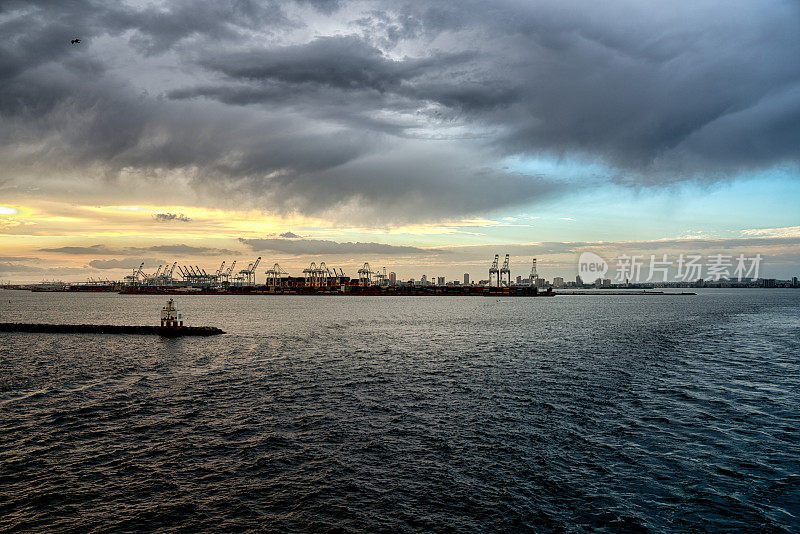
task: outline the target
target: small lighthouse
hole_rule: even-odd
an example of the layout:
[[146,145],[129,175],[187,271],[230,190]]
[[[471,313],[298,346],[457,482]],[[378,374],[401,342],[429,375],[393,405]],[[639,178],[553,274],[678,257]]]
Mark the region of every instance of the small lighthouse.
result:
[[174,299],[170,299],[165,307],[163,307],[161,311],[161,326],[163,327],[174,328],[183,327],[183,317],[182,312],[175,307]]

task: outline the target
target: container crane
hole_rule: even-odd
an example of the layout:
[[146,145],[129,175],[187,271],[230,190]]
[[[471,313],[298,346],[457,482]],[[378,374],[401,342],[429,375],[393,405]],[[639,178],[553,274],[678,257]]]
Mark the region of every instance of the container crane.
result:
[[256,260],[251,269],[250,269],[252,277],[252,285],[256,285],[256,270],[261,260],[261,259],[260,255]]
[[246,269],[239,271],[239,275],[238,279],[243,281],[247,283],[247,285],[255,285],[256,271],[258,265],[261,259],[260,255],[254,262],[250,263]]
[[358,271],[359,281],[362,286],[370,286],[372,283],[372,275],[374,274],[370,267],[369,263],[365,262],[362,267]]
[[499,286],[501,287],[505,285],[506,287],[510,287],[511,283],[511,273],[509,263],[509,254],[506,254],[503,264],[499,272]]
[[378,285],[383,286],[388,285],[388,277],[386,273],[386,267],[383,267],[382,270],[380,269],[374,273],[375,275],[375,280]]
[[309,266],[303,270],[304,279],[304,286],[317,286],[316,281],[318,269],[315,262],[311,262]]
[[330,272],[325,262],[321,262],[317,271],[318,283],[322,286],[327,286],[328,283],[328,279]]
[[499,260],[499,255],[496,254],[494,257],[494,261],[489,269],[489,286],[493,286],[493,279],[497,280],[497,284],[499,287],[499,270],[498,266]]
[[275,263],[272,268],[266,271],[267,279],[267,285],[271,287],[277,287],[275,286],[283,287],[283,275],[288,275],[288,272],[282,269],[278,263]]
[[538,284],[537,282],[538,276],[536,264],[537,260],[533,257],[531,270],[529,278],[529,284],[532,286],[537,286]]
[[167,276],[169,285],[173,285],[174,281],[173,274],[177,265],[177,261],[175,262],[174,262],[170,270],[169,271],[168,278]]

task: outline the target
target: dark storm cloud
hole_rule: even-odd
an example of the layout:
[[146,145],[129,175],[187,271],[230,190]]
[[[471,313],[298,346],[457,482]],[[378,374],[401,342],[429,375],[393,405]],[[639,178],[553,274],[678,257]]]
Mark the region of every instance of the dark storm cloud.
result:
[[190,222],[192,219],[187,216],[183,214],[167,213],[158,213],[153,215],[153,219],[159,222],[168,222],[172,221],[183,222]]
[[38,249],[42,252],[46,252],[73,255],[133,255],[147,253],[153,253],[170,254],[180,256],[209,256],[230,255],[237,254],[232,250],[209,247],[199,247],[182,244],[168,245],[158,245],[147,247],[135,247],[111,248],[101,244],[87,246],[68,246],[53,248],[48,248]]
[[357,36],[336,36],[332,37],[319,37],[308,43],[271,49],[251,50],[224,54],[204,60],[203,64],[232,78],[259,81],[274,81],[297,85],[311,84],[351,90],[397,91],[403,81],[411,80],[433,70],[440,70],[454,65],[468,54],[434,56],[430,58],[395,60],[389,59],[378,49]]
[[[395,9],[404,15],[404,35],[435,35],[457,31],[475,37],[448,54],[435,52],[424,59],[390,59],[367,40],[380,40],[380,35],[328,37],[297,45],[268,49],[248,49],[205,59],[202,64],[246,85],[224,85],[174,92],[175,98],[198,94],[232,103],[269,103],[287,99],[302,100],[309,91],[326,86],[335,94],[346,88],[354,101],[368,102],[375,96],[360,94],[371,90],[384,94],[381,108],[419,110],[427,101],[441,106],[436,113],[454,113],[467,122],[489,124],[502,129],[493,140],[506,153],[570,155],[581,158],[600,158],[621,174],[637,172],[636,180],[675,179],[728,172],[798,160],[800,135],[800,32],[796,32],[800,10],[796,4],[773,4],[773,9],[742,2],[726,7],[711,3],[664,8],[586,5],[575,10],[556,3],[441,3],[430,9],[409,4]],[[359,21],[368,32],[386,31],[390,11],[377,11]]]
[[[693,2],[665,4],[529,2],[366,2],[311,0],[296,2],[170,2],[159,6],[77,0],[73,2],[3,2],[0,15],[0,156],[7,169],[38,169],[43,177],[55,170],[105,176],[109,195],[118,176],[133,173],[143,190],[173,171],[186,178],[186,187],[211,204],[220,200],[284,211],[383,221],[435,219],[529,203],[565,193],[571,188],[557,177],[520,175],[501,170],[504,155],[605,163],[609,179],[636,186],[695,179],[720,180],[744,171],[800,162],[800,6],[792,2]],[[76,35],[84,40],[79,46],[67,44]]]
[[425,249],[409,246],[397,246],[374,242],[337,242],[329,240],[305,239],[268,238],[260,239],[249,239],[239,238],[239,241],[256,251],[270,251],[296,255],[348,254],[371,254],[394,255],[438,253],[442,251],[431,249]]
[[279,233],[279,237],[284,238],[290,238],[288,239],[294,238],[298,238],[302,237],[290,231],[288,231],[280,234]]

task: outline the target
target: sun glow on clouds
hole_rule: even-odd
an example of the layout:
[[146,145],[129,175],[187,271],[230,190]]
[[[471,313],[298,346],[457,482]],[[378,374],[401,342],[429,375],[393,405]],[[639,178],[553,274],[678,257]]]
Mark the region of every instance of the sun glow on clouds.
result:
[[19,214],[19,210],[15,208],[6,206],[0,206],[0,215],[11,216]]
[[[254,210],[225,210],[173,205],[165,206],[84,206],[79,209],[102,216],[118,217],[121,225],[127,230],[132,216],[143,225],[148,225],[147,235],[157,234],[162,232],[171,235],[199,235],[211,238],[253,236],[258,236],[282,231],[287,228],[312,227],[324,227],[329,225],[328,221],[295,215],[281,216]],[[154,216],[163,213],[180,213],[188,220],[178,228],[162,221],[154,220]]]

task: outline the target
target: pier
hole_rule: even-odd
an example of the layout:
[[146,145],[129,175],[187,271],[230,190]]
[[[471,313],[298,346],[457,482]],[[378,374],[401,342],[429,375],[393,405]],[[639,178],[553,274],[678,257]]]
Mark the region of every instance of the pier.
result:
[[182,311],[177,308],[174,299],[170,299],[161,311],[161,326],[139,325],[108,325],[86,324],[53,324],[31,323],[0,323],[0,332],[50,333],[67,334],[72,333],[81,334],[85,333],[94,334],[123,334],[146,335],[158,335],[166,337],[197,336],[210,336],[224,334],[224,330],[214,327],[194,327],[184,326]]
[[168,337],[193,336],[211,336],[226,333],[217,327],[167,327],[142,325],[138,326],[124,325],[67,324],[12,323],[0,323],[0,332],[52,333],[67,334],[71,333],[114,334],[157,335]]

